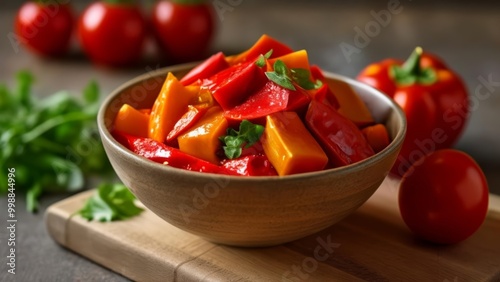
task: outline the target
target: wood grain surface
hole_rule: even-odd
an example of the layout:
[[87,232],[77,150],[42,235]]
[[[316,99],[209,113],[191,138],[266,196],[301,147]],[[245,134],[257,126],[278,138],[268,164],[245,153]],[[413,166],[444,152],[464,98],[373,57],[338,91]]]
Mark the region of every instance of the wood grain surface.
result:
[[93,191],[87,191],[56,203],[47,209],[45,216],[47,228],[52,238],[60,244],[103,266],[134,280],[145,281],[344,281],[500,281],[500,200],[498,196],[490,195],[490,209],[486,220],[478,232],[462,243],[450,246],[440,246],[423,242],[415,238],[406,227],[400,217],[396,200],[397,194],[397,182],[387,178],[376,193],[360,208],[353,214],[337,224],[318,233],[284,245],[266,248],[238,248],[214,244],[170,225],[147,210],[139,216],[127,221],[107,223],[89,222],[74,214]]

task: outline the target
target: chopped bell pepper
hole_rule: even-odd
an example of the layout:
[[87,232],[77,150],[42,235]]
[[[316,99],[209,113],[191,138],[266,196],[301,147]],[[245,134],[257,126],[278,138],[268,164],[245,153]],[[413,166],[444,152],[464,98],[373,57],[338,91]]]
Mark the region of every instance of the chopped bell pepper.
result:
[[267,115],[286,109],[292,97],[294,103],[294,107],[300,106],[298,104],[307,104],[308,100],[307,94],[301,88],[297,88],[295,91],[284,88],[271,81],[267,81],[265,85],[257,91],[249,96],[242,104],[238,105],[231,109],[224,112],[226,118],[234,120],[245,120],[243,119],[253,120],[264,117]]
[[167,136],[177,122],[186,111],[188,106],[195,98],[194,96],[197,92],[192,89],[183,86],[172,73],[168,73],[167,77],[162,87],[161,91],[154,104],[151,113],[149,121],[149,128],[148,137],[159,142],[164,142]]
[[184,85],[186,86],[208,78],[225,69],[229,67],[229,65],[227,62],[223,53],[220,52],[213,55],[206,60],[189,71],[180,81]]
[[139,137],[148,137],[148,132],[149,116],[137,110],[128,104],[124,104],[120,109],[115,118],[114,122],[114,126],[115,130],[122,131],[129,134]]
[[363,135],[356,125],[351,121],[343,116],[334,109],[315,100],[311,100],[306,116],[306,124],[322,145],[330,160],[330,165],[336,167],[351,164],[362,160],[375,154]]
[[272,67],[277,60],[281,60],[289,69],[301,68],[302,69],[309,70],[310,68],[307,52],[306,50],[302,50],[298,51],[292,52],[282,56],[271,59],[268,59],[267,62],[268,70],[272,70],[273,68]]
[[390,141],[389,135],[386,127],[382,124],[377,124],[370,126],[366,127],[361,130],[363,134],[374,151],[376,153],[380,152],[381,151],[389,145]]
[[193,126],[206,112],[207,108],[200,108],[190,105],[189,106],[186,112],[177,122],[166,138],[166,142],[171,142],[175,139],[180,135]]
[[313,80],[319,80],[324,84],[320,88],[316,90],[312,90],[312,94],[313,98],[320,102],[329,105],[338,110],[340,106],[338,101],[328,85],[326,79],[323,74],[322,70],[318,66],[314,65],[310,67],[310,69]]
[[274,176],[278,175],[276,171],[268,159],[265,155],[246,155],[248,156],[243,156],[236,159],[232,159],[224,160],[222,164],[223,167],[240,175],[245,176]]
[[212,173],[230,175],[237,175],[237,173],[222,166],[216,165],[201,159],[192,156],[181,151],[180,150],[148,138],[137,137],[126,134],[122,132],[114,131],[112,134],[121,144],[136,154],[155,162],[174,167],[186,170],[208,173]]
[[271,50],[273,50],[270,58],[279,57],[287,54],[293,52],[291,48],[271,37],[264,34],[259,39],[251,48],[237,55],[227,57],[227,61],[228,61],[230,65],[234,65],[245,62],[252,61],[261,55],[265,54]]
[[203,81],[202,89],[208,89],[212,94],[214,98],[224,110],[229,110],[242,102],[255,90],[263,86],[267,80],[264,73],[264,70],[256,65],[254,61],[252,61],[228,68]]
[[363,101],[353,89],[345,82],[338,80],[330,79],[326,81],[328,86],[335,96],[339,104],[338,114],[339,113],[353,122],[359,127],[363,127],[369,125],[374,124],[374,120],[371,114],[366,105]]
[[221,144],[219,137],[224,135],[228,127],[228,123],[220,107],[214,106],[208,110],[198,122],[191,127],[191,129],[177,138],[180,150],[188,154],[215,164],[219,163],[219,159],[216,152],[221,148]]
[[324,151],[314,138],[305,127],[296,112],[278,112],[267,116],[267,121],[262,140],[262,144],[266,155],[280,176],[313,171],[317,171],[323,169],[328,162],[328,158]]

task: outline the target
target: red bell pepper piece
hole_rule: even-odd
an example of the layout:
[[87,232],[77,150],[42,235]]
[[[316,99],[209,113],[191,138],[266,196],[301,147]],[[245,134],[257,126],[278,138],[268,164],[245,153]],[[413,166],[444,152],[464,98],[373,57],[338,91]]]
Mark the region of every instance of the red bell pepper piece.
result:
[[307,105],[310,99],[307,93],[298,86],[295,91],[284,88],[269,80],[265,85],[256,92],[250,95],[242,104],[238,105],[231,109],[224,112],[226,118],[234,120],[252,120],[264,117],[267,115],[290,108],[293,108],[290,110],[295,110],[303,106]]
[[227,58],[230,64],[233,65],[244,62],[253,61],[262,54],[265,54],[271,50],[273,50],[270,58],[274,58],[282,56],[294,52],[291,48],[275,39],[267,35],[262,35],[256,43],[249,49],[241,53]]
[[186,130],[190,128],[203,116],[206,111],[206,108],[198,108],[189,104],[187,111],[177,122],[174,127],[167,136],[166,139],[167,143],[172,141],[176,139],[179,135],[183,134]]
[[184,86],[192,84],[200,80],[206,79],[225,69],[229,67],[229,66],[223,53],[220,52],[213,55],[206,60],[189,71],[180,81]]
[[186,170],[210,173],[230,175],[237,175],[237,173],[227,169],[225,167],[216,165],[204,160],[189,155],[175,148],[166,145],[149,138],[136,137],[116,131],[112,132],[116,140],[133,152],[138,155],[153,161],[159,163]]
[[254,61],[241,64],[226,69],[203,81],[202,88],[207,89],[211,92],[214,98],[224,110],[229,110],[242,102],[256,89],[258,89],[264,85],[267,80],[264,73],[264,70],[256,65]]
[[314,94],[314,99],[322,103],[327,104],[334,107],[335,109],[339,109],[340,105],[337,98],[335,97],[326,81],[326,79],[322,71],[317,65],[314,65],[310,67],[311,76],[313,77],[313,81],[318,80],[320,80],[323,84]]
[[360,161],[373,155],[374,151],[370,146],[362,133],[354,123],[340,114],[333,108],[323,104],[313,99],[309,106],[306,116],[306,124],[322,146],[329,158],[330,164],[336,167],[351,164]]
[[224,160],[222,164],[223,167],[231,171],[243,176],[274,176],[278,175],[276,171],[268,159],[265,155],[246,155],[248,156],[243,156],[236,159]]
[[469,116],[469,100],[466,88],[460,77],[446,66],[444,62],[435,56],[427,53],[423,53],[422,48],[417,48],[405,62],[393,59],[387,59],[381,62],[369,65],[358,75],[357,79],[378,89],[396,101],[406,114],[407,122],[407,134],[402,148],[392,171],[401,177],[412,163],[422,156],[436,150],[449,148],[457,141],[464,129]]

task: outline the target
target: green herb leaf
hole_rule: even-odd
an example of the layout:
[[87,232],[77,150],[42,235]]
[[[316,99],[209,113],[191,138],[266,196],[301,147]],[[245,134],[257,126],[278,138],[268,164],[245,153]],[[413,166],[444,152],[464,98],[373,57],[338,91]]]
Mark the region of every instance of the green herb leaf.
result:
[[129,191],[127,187],[122,184],[101,184],[97,189],[91,198],[88,199],[82,209],[78,211],[81,216],[90,221],[92,220],[104,222],[127,219],[140,214],[143,210],[142,208],[138,207],[134,204],[135,196]]
[[296,90],[296,89],[292,82],[288,77],[279,75],[275,72],[267,72],[265,73],[268,79],[281,86],[290,90]]
[[293,83],[294,82],[302,88],[308,90],[321,88],[322,83],[320,80],[316,80],[316,83],[310,80],[311,75],[309,70],[301,68],[294,68],[290,70],[282,60],[276,60],[273,66],[275,71],[265,73],[268,79],[283,87],[293,91],[296,89]]
[[257,60],[255,62],[258,67],[264,67],[266,64],[266,59],[269,59],[273,52],[273,49],[272,49],[269,51],[264,55],[261,54]]
[[298,85],[304,89],[308,90],[317,89],[321,87],[322,83],[319,79],[315,82],[314,82],[310,80],[311,74],[309,70],[301,68],[295,68],[291,69],[291,70],[293,82],[294,80]]
[[41,183],[37,183],[27,191],[27,196],[26,200],[27,204],[27,210],[31,212],[36,212],[38,208],[38,199],[42,193],[42,186],[39,184]]
[[[16,190],[26,193],[28,211],[36,211],[39,197],[48,192],[72,192],[83,188],[85,177],[95,174],[104,177],[112,174],[112,169],[99,139],[96,120],[98,106],[99,90],[96,82],[91,82],[84,91],[81,100],[67,91],[60,91],[41,99],[36,99],[31,92],[34,77],[26,71],[16,74],[17,84],[12,90],[0,84],[0,170],[5,172],[9,168],[16,168]],[[7,181],[0,181],[0,196],[8,192]]]
[[99,98],[99,89],[98,85],[95,81],[91,81],[86,87],[83,91],[83,95],[86,102],[90,104],[93,103],[97,102]]
[[243,147],[248,148],[254,145],[258,141],[259,141],[264,131],[264,127],[262,125],[254,124],[247,120],[243,120],[240,124],[238,132],[230,127],[227,131],[227,135],[219,138],[225,145],[223,148],[226,156],[230,159],[238,158],[241,155]]

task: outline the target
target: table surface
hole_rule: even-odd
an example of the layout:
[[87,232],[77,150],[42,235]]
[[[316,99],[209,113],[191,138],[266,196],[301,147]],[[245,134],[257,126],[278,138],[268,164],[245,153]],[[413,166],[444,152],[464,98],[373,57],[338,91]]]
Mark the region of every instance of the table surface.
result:
[[[443,57],[463,78],[474,101],[470,121],[465,132],[456,147],[473,156],[483,169],[487,177],[491,192],[500,194],[500,131],[498,125],[500,114],[500,30],[499,5],[485,2],[480,5],[462,4],[445,4],[423,5],[417,1],[380,1],[376,4],[366,1],[353,5],[339,4],[334,1],[256,1],[223,1],[221,2],[238,4],[218,16],[218,34],[212,47],[213,51],[222,50],[230,55],[249,47],[261,34],[266,33],[288,44],[295,49],[307,49],[311,62],[326,70],[353,77],[367,64],[388,57],[405,58],[417,44]],[[34,91],[39,95],[47,95],[64,88],[78,94],[90,79],[96,79],[105,94],[131,78],[161,66],[153,60],[147,60],[138,68],[114,70],[94,67],[83,56],[75,42],[72,54],[62,60],[46,60],[35,57],[10,41],[15,11],[19,5],[18,1],[2,1],[0,8],[0,81],[12,85],[15,73],[22,69],[30,69],[37,79]],[[70,195],[56,195],[43,197],[40,214],[29,214],[24,211],[24,198],[18,194],[17,225],[17,264],[15,276],[7,274],[7,268],[3,262],[0,275],[0,281],[126,281],[128,280],[58,246],[47,234],[43,222],[43,212],[47,206]],[[387,4],[396,2],[397,8],[385,22],[376,22],[376,14],[388,9]],[[357,30],[369,27],[369,35],[363,45],[356,45]],[[8,254],[5,242],[7,234],[4,228],[0,233],[0,255],[5,258]],[[356,53],[344,55],[341,46],[356,46]],[[484,79],[492,81],[491,88],[481,86]],[[80,10],[89,1],[76,3],[76,11]],[[1,198],[0,210],[6,210],[6,199]],[[6,222],[5,213],[0,211],[2,222]]]

